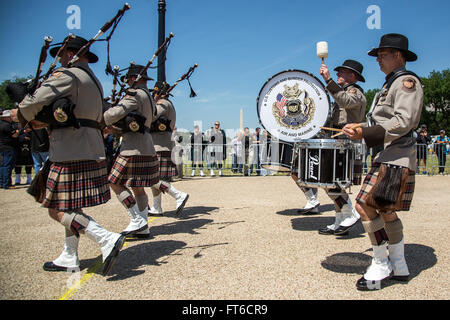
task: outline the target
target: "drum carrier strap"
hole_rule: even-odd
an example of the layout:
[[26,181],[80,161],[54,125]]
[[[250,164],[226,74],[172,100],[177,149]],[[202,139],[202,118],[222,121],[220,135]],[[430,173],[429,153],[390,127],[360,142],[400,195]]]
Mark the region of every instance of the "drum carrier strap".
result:
[[[366,115],[368,126],[374,126],[375,122],[372,117],[372,113],[374,108],[377,104],[380,97],[383,91],[387,93],[395,80],[400,77],[406,75],[412,75],[418,79],[421,84],[420,77],[413,72],[402,68],[394,73],[388,80],[384,83],[382,91],[378,92],[375,96],[372,103],[371,107],[369,111]],[[384,149],[384,145],[379,145],[381,146],[376,146],[372,148],[369,148],[371,156],[374,157],[378,153]],[[413,137],[413,130],[410,131],[400,138],[407,137]]]

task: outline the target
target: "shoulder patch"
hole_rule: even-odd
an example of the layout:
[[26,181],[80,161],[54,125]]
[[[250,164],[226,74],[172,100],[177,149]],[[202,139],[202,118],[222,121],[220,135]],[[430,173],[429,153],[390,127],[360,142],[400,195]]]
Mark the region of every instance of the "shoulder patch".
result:
[[62,73],[61,71],[58,71],[54,72],[51,76],[51,77],[55,77],[55,78],[59,77]]
[[415,79],[411,77],[406,77],[408,78],[403,79],[402,83],[403,85],[402,89],[403,89],[407,92],[411,92],[415,91],[416,87],[416,81]]
[[349,89],[348,92],[349,94],[353,94],[356,95],[357,93],[357,89],[353,87]]

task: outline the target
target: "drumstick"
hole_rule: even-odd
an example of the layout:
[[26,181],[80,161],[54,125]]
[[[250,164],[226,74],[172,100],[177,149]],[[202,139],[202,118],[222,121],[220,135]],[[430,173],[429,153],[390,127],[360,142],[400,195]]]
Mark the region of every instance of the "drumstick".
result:
[[[338,133],[331,136],[331,138],[333,138],[341,135],[345,133],[342,131]],[[353,129],[353,130],[357,128],[361,127],[361,124],[357,124],[353,126],[349,129]]]
[[341,129],[336,128],[324,127],[320,127],[321,129],[326,130],[341,132],[343,130]]

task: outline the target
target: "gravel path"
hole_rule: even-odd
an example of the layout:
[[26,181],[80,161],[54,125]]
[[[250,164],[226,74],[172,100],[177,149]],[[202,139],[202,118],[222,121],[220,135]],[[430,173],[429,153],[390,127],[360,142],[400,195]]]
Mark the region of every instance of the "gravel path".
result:
[[[0,299],[71,299],[75,300],[96,299],[211,299],[215,300],[232,299],[450,299],[449,260],[449,240],[450,176],[417,176],[415,194],[410,212],[400,213],[405,233],[405,252],[412,278],[407,285],[391,281],[382,291],[362,292],[356,290],[355,283],[370,262],[372,253],[369,241],[360,223],[350,231],[350,235],[340,237],[319,235],[317,229],[334,221],[333,203],[323,191],[319,191],[321,215],[315,216],[299,216],[295,209],[305,206],[305,198],[288,176],[255,177],[223,177],[189,178],[173,183],[178,189],[189,193],[190,197],[181,219],[174,217],[175,200],[163,194],[163,208],[168,211],[166,216],[149,219],[152,239],[126,242],[110,275],[104,278],[99,271],[100,248],[84,236],[80,239],[79,252],[81,271],[72,274],[46,272],[42,270],[43,263],[56,258],[62,249],[64,234],[62,226],[50,219],[45,208],[41,208],[25,191],[26,186],[12,190],[0,190]],[[119,233],[128,223],[128,215],[114,196],[107,204],[84,210],[103,226]],[[358,188],[353,186],[350,198],[355,199]]]

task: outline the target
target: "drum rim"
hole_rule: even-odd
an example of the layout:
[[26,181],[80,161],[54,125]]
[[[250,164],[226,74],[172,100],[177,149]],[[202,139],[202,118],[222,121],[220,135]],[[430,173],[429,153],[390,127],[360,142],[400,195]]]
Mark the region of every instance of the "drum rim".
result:
[[295,147],[297,148],[302,147],[308,147],[305,145],[309,144],[311,146],[321,145],[328,146],[335,146],[340,148],[345,147],[352,148],[355,144],[352,140],[348,139],[305,139],[295,143]]
[[[309,72],[299,69],[288,69],[280,72],[279,72],[266,80],[260,90],[257,97],[256,102],[258,120],[263,129],[270,133],[269,131],[264,125],[261,121],[260,113],[258,108],[261,95],[261,94],[267,83],[276,77],[283,73],[296,71],[294,72],[299,72],[307,74],[316,79],[323,89],[327,98],[329,106],[329,112],[330,114],[331,102],[330,96],[325,86],[320,79],[313,74]],[[279,139],[279,141],[287,142],[289,143],[293,143],[295,142],[291,142]],[[328,114],[327,118],[331,115],[329,114]]]

